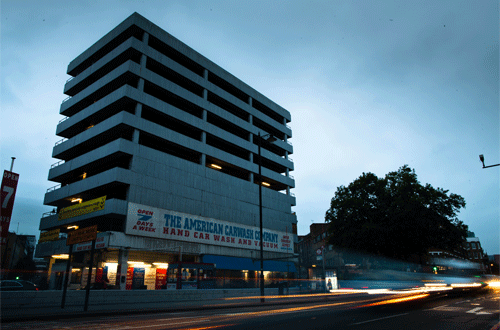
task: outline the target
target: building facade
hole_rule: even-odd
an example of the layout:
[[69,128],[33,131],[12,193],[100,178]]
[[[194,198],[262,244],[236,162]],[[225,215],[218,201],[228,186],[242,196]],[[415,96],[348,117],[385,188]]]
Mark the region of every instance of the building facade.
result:
[[27,280],[33,278],[35,271],[33,259],[36,242],[36,235],[22,235],[12,232],[8,232],[7,240],[1,255],[1,267],[2,271],[0,275],[2,279],[13,279],[17,277],[20,277]]
[[328,237],[328,232],[327,232],[329,224],[325,223],[314,223],[310,225],[310,232],[306,235],[298,236],[299,279],[319,279],[324,278],[326,272],[334,272],[340,275],[345,266],[342,253],[334,250],[332,245],[327,243]]
[[[97,225],[95,274],[108,276],[109,281],[122,289],[138,287],[152,289],[165,286],[166,271],[169,264],[182,262],[185,267],[177,269],[187,287],[196,287],[214,265],[220,283],[220,277],[237,279],[251,286],[257,275],[260,246],[259,211],[262,206],[264,259],[264,268],[267,274],[290,271],[290,264],[280,260],[292,254],[296,233],[296,217],[291,208],[297,203],[291,191],[294,187],[291,136],[290,113],[137,13],[134,13],[70,63],[67,72],[71,77],[63,88],[66,95],[59,112],[65,117],[57,124],[56,134],[62,138],[54,147],[52,156],[58,160],[49,171],[48,179],[59,184],[47,190],[43,203],[54,207],[54,211],[43,216],[39,228],[48,239],[37,245],[36,257],[50,258],[49,271],[60,278],[69,249],[64,238],[70,231]],[[84,242],[73,245],[74,255],[71,283],[85,282],[90,244]],[[262,205],[259,201],[259,186],[262,186]],[[270,136],[277,140],[268,142]]]

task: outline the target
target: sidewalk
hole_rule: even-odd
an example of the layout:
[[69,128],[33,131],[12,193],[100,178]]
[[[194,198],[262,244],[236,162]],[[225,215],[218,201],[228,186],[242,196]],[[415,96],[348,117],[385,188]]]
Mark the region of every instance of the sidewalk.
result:
[[[2,308],[1,323],[5,322],[29,320],[49,320],[65,318],[75,318],[91,316],[124,315],[143,313],[156,313],[161,312],[165,313],[172,312],[243,307],[249,308],[263,306],[271,306],[304,303],[308,303],[314,300],[337,300],[346,299],[347,295],[327,295],[291,294],[282,296],[270,295],[265,297],[265,302],[262,303],[259,296],[230,297],[213,299],[208,296],[204,297],[205,299],[177,301],[163,301],[152,308],[151,303],[134,303],[133,299],[116,304],[89,304],[87,312],[83,311],[85,304],[77,305],[73,304],[61,310],[60,301],[57,307],[53,304],[33,309],[23,308],[5,308],[2,303]],[[114,291],[109,291],[110,295]]]

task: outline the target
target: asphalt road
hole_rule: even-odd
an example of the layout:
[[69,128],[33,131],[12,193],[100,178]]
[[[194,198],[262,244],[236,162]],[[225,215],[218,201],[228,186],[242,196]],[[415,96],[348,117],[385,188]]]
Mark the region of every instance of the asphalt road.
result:
[[87,316],[76,319],[62,319],[58,320],[15,322],[2,324],[2,329],[239,329],[268,329],[272,330],[313,329],[403,329],[407,330],[418,329],[446,329],[489,330],[499,322],[500,291],[489,290],[465,295],[414,295],[411,300],[393,296],[348,295],[316,300],[309,304],[294,304],[263,306],[248,308],[224,308],[220,309],[127,315],[117,315],[94,317]]

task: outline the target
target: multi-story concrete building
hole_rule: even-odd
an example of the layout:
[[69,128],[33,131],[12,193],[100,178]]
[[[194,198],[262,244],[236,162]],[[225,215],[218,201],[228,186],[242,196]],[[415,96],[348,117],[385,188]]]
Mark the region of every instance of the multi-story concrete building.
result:
[[469,260],[479,265],[481,270],[484,271],[485,269],[483,257],[484,257],[484,252],[481,246],[480,240],[477,236],[476,238],[474,233],[469,231],[468,234],[466,245],[467,255],[468,260]]
[[[70,63],[67,72],[71,77],[63,89],[68,98],[63,101],[59,112],[65,117],[57,124],[56,134],[62,138],[53,148],[53,157],[60,161],[51,166],[48,179],[59,184],[47,190],[43,204],[55,207],[53,213],[45,214],[40,223],[40,231],[56,233],[55,239],[38,244],[36,257],[51,258],[50,268],[54,274],[63,269],[57,258],[65,258],[68,251],[64,238],[57,239],[57,229],[63,235],[69,231],[97,225],[98,277],[100,268],[104,268],[111,282],[123,288],[142,283],[150,289],[158,286],[158,273],[164,277],[167,265],[183,260],[189,278],[199,279],[205,277],[202,266],[187,267],[185,262],[214,264],[219,277],[256,279],[259,262],[259,185],[262,186],[264,264],[265,272],[296,271],[292,264],[277,260],[291,255],[296,237],[296,216],[291,207],[297,203],[291,190],[295,184],[291,175],[294,165],[289,156],[294,151],[291,142],[290,113],[137,13],[134,13]],[[75,258],[73,268],[84,269],[90,244],[86,243],[74,246]],[[85,278],[85,269],[82,274],[73,274],[72,281]],[[261,175],[259,175],[259,139],[261,143]],[[272,135],[277,141],[269,142],[265,137]],[[135,280],[145,275],[144,282]]]
[[302,236],[298,236],[298,240],[299,278],[304,279],[321,279],[324,275],[324,271],[340,271],[344,266],[342,254],[335,250],[334,250],[332,245],[327,243],[328,239],[328,232],[327,232],[329,224],[325,223],[314,223],[310,225],[310,232],[306,235]]

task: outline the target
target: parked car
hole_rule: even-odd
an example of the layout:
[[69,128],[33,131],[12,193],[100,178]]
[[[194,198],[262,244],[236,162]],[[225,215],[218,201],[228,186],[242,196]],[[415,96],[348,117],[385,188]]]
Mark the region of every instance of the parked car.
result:
[[33,283],[28,281],[22,280],[3,280],[1,281],[0,282],[0,291],[26,291],[24,290],[33,291],[38,291],[38,286]]

